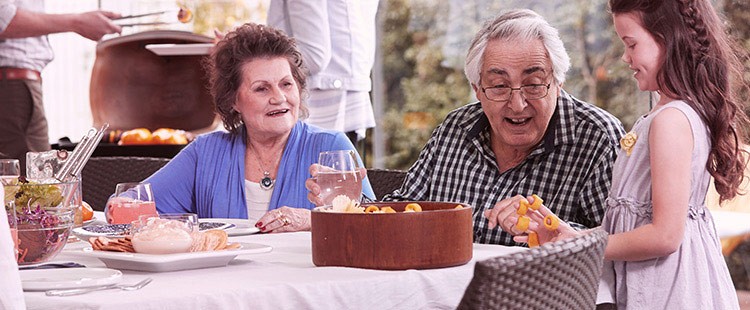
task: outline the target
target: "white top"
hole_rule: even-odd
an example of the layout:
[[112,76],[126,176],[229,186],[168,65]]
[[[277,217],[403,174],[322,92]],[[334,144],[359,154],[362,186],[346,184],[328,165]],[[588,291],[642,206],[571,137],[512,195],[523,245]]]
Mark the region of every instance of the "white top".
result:
[[[7,215],[4,207],[0,207],[0,272],[3,276],[0,276],[0,309],[26,309],[23,293],[21,287],[21,282],[14,250],[14,244],[10,234],[9,224],[7,220]],[[0,186],[0,197],[4,197],[4,191],[2,186]]]
[[267,190],[261,188],[259,183],[248,181],[250,180],[245,180],[245,188],[248,218],[249,221],[254,224],[268,211],[273,191],[272,189]]

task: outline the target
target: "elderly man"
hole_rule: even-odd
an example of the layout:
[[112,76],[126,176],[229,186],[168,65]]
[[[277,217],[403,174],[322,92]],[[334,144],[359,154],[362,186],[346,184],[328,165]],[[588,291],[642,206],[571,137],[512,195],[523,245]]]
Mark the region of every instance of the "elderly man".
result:
[[[607,112],[573,97],[561,88],[570,65],[568,56],[556,30],[537,14],[528,10],[511,10],[484,24],[473,40],[466,59],[465,72],[480,102],[468,104],[451,112],[433,134],[414,165],[410,169],[401,188],[386,196],[384,200],[450,201],[468,203],[474,207],[474,242],[510,245],[517,245],[509,234],[495,226],[499,224],[508,230],[515,223],[498,223],[497,219],[509,218],[506,213],[515,210],[503,206],[519,201],[520,197],[537,193],[563,220],[585,227],[599,226],[603,214],[618,140],[624,133],[620,122]],[[318,188],[308,180],[309,197],[314,203]]]

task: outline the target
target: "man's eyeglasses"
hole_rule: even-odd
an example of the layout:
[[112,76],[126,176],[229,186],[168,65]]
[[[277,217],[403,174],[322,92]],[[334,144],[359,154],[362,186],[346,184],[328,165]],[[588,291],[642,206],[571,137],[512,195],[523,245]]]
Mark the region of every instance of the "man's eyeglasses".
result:
[[513,90],[520,91],[522,96],[527,100],[534,100],[543,98],[547,96],[551,83],[545,84],[531,84],[523,85],[517,88],[502,85],[489,87],[485,88],[481,88],[486,97],[490,100],[498,102],[506,102],[511,100]]

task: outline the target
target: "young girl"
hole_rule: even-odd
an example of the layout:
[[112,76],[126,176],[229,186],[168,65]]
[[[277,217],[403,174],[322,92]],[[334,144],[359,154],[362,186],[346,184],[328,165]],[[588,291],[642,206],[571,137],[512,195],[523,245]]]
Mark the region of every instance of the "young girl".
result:
[[[623,60],[634,73],[639,89],[658,93],[660,97],[653,109],[635,123],[631,132],[624,137],[614,168],[612,185],[602,226],[611,234],[605,253],[604,279],[608,280],[617,309],[738,309],[738,299],[720,249],[720,245],[710,212],[706,209],[705,200],[710,177],[714,177],[717,190],[723,200],[731,199],[737,194],[745,163],[740,148],[747,122],[733,91],[735,81],[748,88],[736,75],[740,70],[737,54],[733,50],[720,21],[709,0],[609,0],[616,31],[625,46]],[[539,234],[540,241],[558,240],[580,234],[564,224],[553,234],[546,233],[541,221],[550,211],[543,207],[532,219],[531,229]],[[526,241],[526,237],[518,236],[515,241]]]

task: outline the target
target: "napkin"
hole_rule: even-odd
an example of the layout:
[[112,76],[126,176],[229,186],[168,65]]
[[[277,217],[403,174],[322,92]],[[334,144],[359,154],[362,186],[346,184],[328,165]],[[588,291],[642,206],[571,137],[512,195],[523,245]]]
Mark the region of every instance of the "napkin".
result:
[[[0,279],[0,309],[26,309],[21,283],[20,274],[16,271],[17,267],[16,256],[14,252],[14,244],[10,234],[10,228],[7,219],[5,208],[0,206],[0,271],[3,275]],[[0,185],[0,197],[5,197],[3,187]],[[2,202],[4,207],[4,198],[0,198]]]

